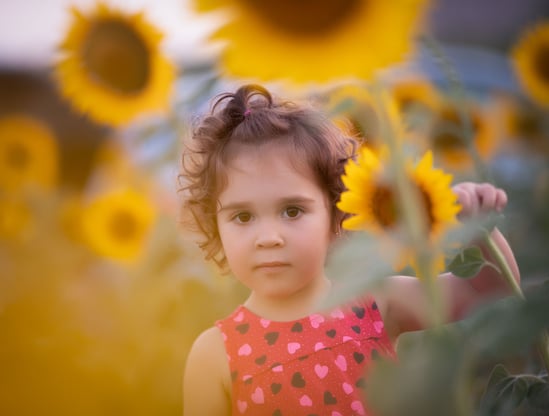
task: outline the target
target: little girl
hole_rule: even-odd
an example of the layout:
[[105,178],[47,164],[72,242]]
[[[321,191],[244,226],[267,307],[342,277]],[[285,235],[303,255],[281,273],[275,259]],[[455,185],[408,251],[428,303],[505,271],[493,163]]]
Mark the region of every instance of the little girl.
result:
[[[184,415],[189,416],[252,415],[284,416],[317,415],[343,416],[368,414],[364,391],[369,363],[377,356],[395,356],[392,343],[401,332],[420,329],[424,323],[423,290],[415,277],[391,276],[384,290],[374,298],[368,295],[329,311],[318,311],[318,306],[329,293],[331,285],[323,270],[331,243],[337,239],[345,215],[335,206],[344,187],[341,178],[346,160],[353,156],[354,146],[330,121],[313,109],[274,99],[268,91],[258,85],[246,85],[217,99],[210,114],[204,118],[194,131],[191,142],[183,157],[185,212],[191,213],[197,228],[205,238],[201,245],[207,258],[230,270],[250,291],[249,298],[233,312],[197,337],[189,355],[184,376]],[[474,279],[464,280],[446,273],[438,279],[453,320],[459,319],[483,297],[506,294],[506,286],[493,269],[486,267]],[[464,215],[503,209],[507,201],[505,193],[489,184],[469,183],[454,186]],[[519,274],[513,254],[499,231],[494,230],[492,235],[519,280]]]

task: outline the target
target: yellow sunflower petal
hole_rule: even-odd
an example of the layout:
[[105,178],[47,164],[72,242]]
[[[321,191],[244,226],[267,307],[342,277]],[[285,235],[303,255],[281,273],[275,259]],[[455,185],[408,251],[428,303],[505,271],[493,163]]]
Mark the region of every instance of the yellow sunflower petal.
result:
[[[215,2],[219,8],[225,6],[230,9],[232,18],[213,35],[211,39],[227,41],[223,51],[222,64],[227,73],[239,77],[263,80],[284,79],[299,83],[330,81],[337,78],[369,78],[377,70],[402,61],[413,49],[413,37],[419,25],[419,19],[428,2],[424,0],[377,1],[357,0],[307,0],[303,1],[281,0],[275,2],[264,0],[249,1],[235,0],[215,1],[209,0],[194,0],[197,10],[213,10]],[[357,45],[368,45],[357,51]]]
[[428,209],[429,226],[431,239],[435,239],[446,229],[456,223],[456,216],[460,209],[456,195],[451,188],[452,175],[445,173],[441,170],[433,167],[433,155],[430,151],[425,154],[411,174],[414,182],[422,193]]
[[428,270],[426,271],[427,276],[424,275],[424,271],[420,268],[418,264],[417,259],[413,252],[408,253],[404,257],[404,265],[409,264],[415,272],[417,277],[421,280],[427,278],[431,278],[437,276],[445,270],[445,261],[444,254],[440,253],[437,253],[437,250],[433,246],[432,251],[434,254],[430,260],[427,266]]
[[131,15],[110,8],[100,2],[94,11],[87,15],[76,9],[72,9],[73,22],[60,47],[63,56],[56,66],[56,74],[62,94],[78,109],[99,122],[115,125],[125,124],[144,112],[165,110],[168,105],[175,73],[174,66],[160,53],[159,46],[162,36],[158,30],[146,21],[145,16],[141,13]]
[[367,219],[363,216],[357,214],[357,215],[348,218],[343,221],[342,226],[344,229],[357,231],[358,230],[364,230],[365,228],[365,224],[369,224],[368,223]]
[[340,201],[337,203],[337,207],[341,210],[353,214],[359,214],[363,210],[365,205],[368,202],[361,195],[353,192],[346,192],[341,195]]

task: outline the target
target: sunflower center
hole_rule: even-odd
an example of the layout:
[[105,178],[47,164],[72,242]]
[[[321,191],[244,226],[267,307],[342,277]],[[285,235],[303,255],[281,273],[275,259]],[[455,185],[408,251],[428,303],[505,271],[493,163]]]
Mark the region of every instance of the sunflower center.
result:
[[92,76],[100,82],[113,89],[127,94],[136,93],[142,90],[146,85],[150,75],[149,52],[147,47],[143,40],[131,27],[120,21],[114,19],[98,22],[92,27],[83,47],[83,59]]
[[[443,112],[440,117],[436,122],[434,129],[433,142],[433,147],[435,151],[447,152],[456,151],[462,151],[466,149],[467,145],[466,141],[464,137],[463,123],[459,115],[455,110],[448,110]],[[477,135],[480,127],[479,119],[473,114],[468,114],[471,118],[472,130],[473,137]]]
[[440,151],[456,151],[465,149],[465,143],[463,139],[459,136],[448,132],[443,131],[436,135],[433,140],[433,145],[435,152]]
[[399,103],[400,111],[404,114],[409,113],[428,114],[429,110],[429,106],[424,102],[419,99],[412,97],[401,97]]
[[520,112],[516,115],[514,120],[515,128],[522,137],[520,138],[530,138],[538,136],[542,131],[542,124],[540,119],[538,116],[525,111]]
[[396,225],[398,217],[398,209],[393,190],[387,186],[378,186],[375,190],[372,197],[372,208],[373,214],[378,223],[384,228],[391,228]]
[[30,156],[28,150],[23,146],[17,143],[12,143],[8,148],[5,156],[5,160],[7,165],[15,170],[24,170],[28,165],[30,160]]
[[537,51],[534,58],[534,64],[537,71],[540,76],[545,83],[549,83],[549,45],[542,45]]
[[358,0],[279,0],[275,1],[269,0],[242,0],[244,4],[250,8],[273,27],[293,35],[306,36],[316,36],[328,33],[345,24],[345,22],[354,16],[361,5],[362,1]]
[[[372,197],[372,208],[373,214],[376,220],[383,228],[388,229],[393,228],[399,220],[400,212],[394,191],[389,186],[378,186],[375,190]],[[430,196],[424,190],[419,187],[416,187],[419,196],[420,212],[424,213],[426,221],[427,230],[431,230],[434,224],[434,216],[432,210],[432,202]]]
[[115,213],[111,219],[110,224],[110,229],[113,235],[117,240],[122,241],[129,241],[134,240],[137,234],[138,226],[135,217],[128,212],[124,211],[120,211]]

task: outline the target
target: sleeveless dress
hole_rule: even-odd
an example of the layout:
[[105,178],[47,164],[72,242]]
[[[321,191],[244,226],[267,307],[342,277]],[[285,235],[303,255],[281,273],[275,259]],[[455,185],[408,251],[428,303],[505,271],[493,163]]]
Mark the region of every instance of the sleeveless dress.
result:
[[230,367],[232,383],[232,415],[259,416],[337,416],[368,415],[364,401],[368,364],[379,355],[395,357],[394,349],[384,329],[382,318],[374,301],[367,299],[323,314],[314,314],[294,321],[282,322],[263,319],[242,305],[226,318],[216,322],[216,326],[221,330]]

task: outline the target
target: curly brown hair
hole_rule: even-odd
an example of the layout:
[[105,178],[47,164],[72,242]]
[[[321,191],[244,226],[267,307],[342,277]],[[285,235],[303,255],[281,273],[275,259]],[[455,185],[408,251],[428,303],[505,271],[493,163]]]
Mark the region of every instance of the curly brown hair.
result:
[[268,90],[261,86],[252,84],[243,86],[233,93],[225,93],[216,97],[209,113],[197,121],[185,145],[182,156],[182,170],[178,177],[180,186],[179,192],[183,194],[182,218],[185,225],[193,231],[197,231],[205,238],[199,244],[207,260],[212,260],[224,270],[227,264],[217,227],[218,196],[226,184],[226,171],[234,152],[242,151],[241,146],[246,145],[260,146],[264,144],[276,142],[289,147],[292,162],[306,165],[311,169],[320,187],[324,190],[331,210],[333,232],[338,232],[345,215],[335,206],[344,188],[341,178],[345,163],[355,152],[355,140],[346,136],[321,112],[308,105],[275,99]]

